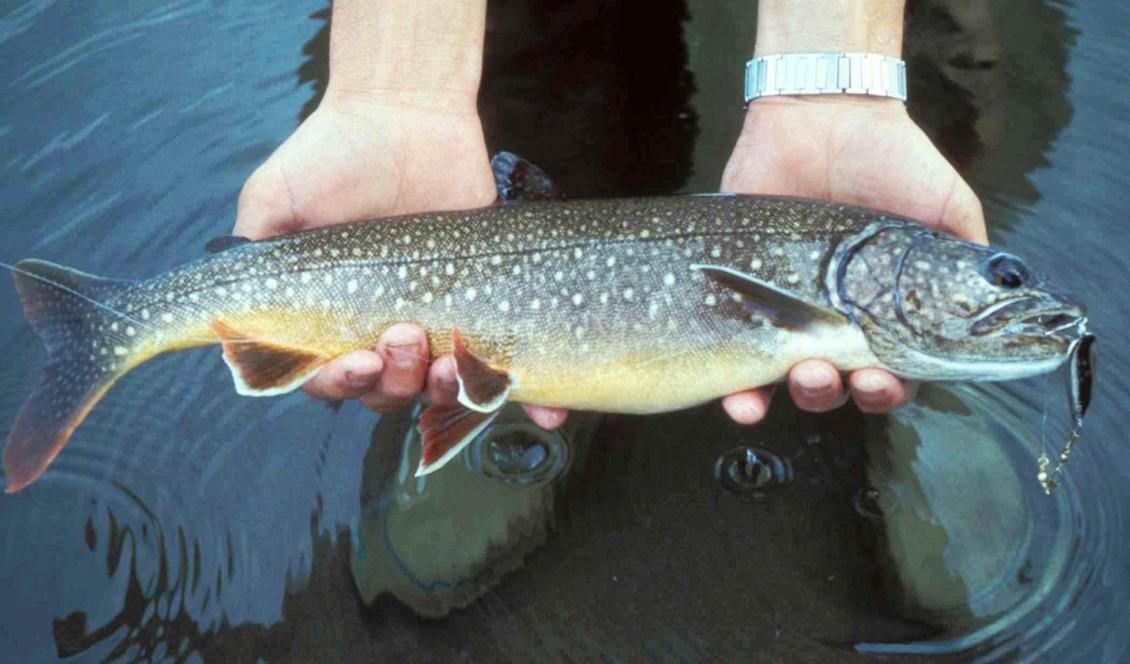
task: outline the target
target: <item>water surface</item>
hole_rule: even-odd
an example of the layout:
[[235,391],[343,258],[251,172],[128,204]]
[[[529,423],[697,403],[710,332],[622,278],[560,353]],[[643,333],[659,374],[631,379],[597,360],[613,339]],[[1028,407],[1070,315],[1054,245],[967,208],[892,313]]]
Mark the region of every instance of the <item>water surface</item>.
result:
[[[1099,383],[1084,437],[1061,491],[1048,500],[1035,483],[1035,455],[1061,442],[1066,409],[1060,383],[1049,379],[998,388],[934,388],[892,418],[864,418],[848,410],[821,418],[797,413],[780,399],[768,425],[747,431],[725,421],[716,405],[652,418],[576,419],[564,437],[538,437],[514,420],[426,483],[409,478],[415,449],[408,413],[380,421],[353,403],[335,408],[294,395],[266,400],[237,398],[217,353],[201,351],[157,359],[124,378],[94,411],[40,483],[0,501],[0,567],[7,582],[0,606],[0,650],[20,661],[306,661],[326,659],[481,660],[865,660],[896,652],[911,660],[942,654],[985,660],[1121,661],[1130,647],[1130,536],[1126,524],[1130,463],[1117,404],[1129,397],[1125,236],[1128,150],[1127,8],[1121,4],[1012,1],[1001,3],[912,2],[907,58],[912,64],[912,112],[983,196],[994,241],[1045,266],[1088,303],[1100,342]],[[147,277],[201,255],[205,241],[230,229],[241,182],[314,106],[325,82],[326,8],[322,2],[61,3],[45,0],[15,4],[0,15],[0,170],[0,261],[36,256],[115,277]],[[753,12],[737,3],[493,3],[481,108],[490,147],[515,151],[544,167],[574,197],[714,190],[740,123],[740,71],[752,43]],[[0,426],[8,427],[46,358],[20,314],[13,287],[0,283],[0,338],[9,358],[0,369]]]

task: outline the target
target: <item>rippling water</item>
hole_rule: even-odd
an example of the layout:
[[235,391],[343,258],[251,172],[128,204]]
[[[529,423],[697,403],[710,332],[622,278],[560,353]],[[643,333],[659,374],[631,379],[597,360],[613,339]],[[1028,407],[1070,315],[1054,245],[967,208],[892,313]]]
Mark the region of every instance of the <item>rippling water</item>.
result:
[[[196,352],[159,359],[128,375],[91,415],[41,481],[20,494],[0,498],[0,650],[15,661],[408,659],[683,660],[766,658],[809,661],[947,655],[979,660],[1122,661],[1130,650],[1129,456],[1116,404],[1130,396],[1125,252],[1127,168],[1127,7],[1114,3],[956,3],[913,1],[908,51],[916,87],[912,111],[982,194],[996,241],[1046,266],[1088,302],[1099,338],[1099,382],[1084,436],[1062,489],[1049,500],[1035,483],[1035,455],[1062,442],[1067,411],[1060,381],[1047,379],[995,388],[934,387],[892,418],[800,415],[781,402],[769,424],[749,432],[725,422],[715,406],[650,418],[574,418],[564,435],[544,435],[509,417],[442,473],[418,481],[407,472],[418,452],[408,412],[378,421],[353,403],[336,409],[295,395],[267,400],[238,399],[216,353]],[[35,256],[118,277],[150,276],[199,255],[206,240],[230,229],[242,181],[312,108],[325,81],[326,7],[322,2],[65,3],[43,0],[13,4],[0,15],[0,145],[0,261]],[[491,148],[514,150],[541,165],[575,197],[713,190],[742,117],[736,102],[743,56],[752,44],[753,13],[739,3],[572,3],[568,12],[530,3],[493,3],[482,111]],[[0,423],[11,423],[46,357],[20,315],[13,287],[0,284]],[[647,45],[622,49],[644,32]]]

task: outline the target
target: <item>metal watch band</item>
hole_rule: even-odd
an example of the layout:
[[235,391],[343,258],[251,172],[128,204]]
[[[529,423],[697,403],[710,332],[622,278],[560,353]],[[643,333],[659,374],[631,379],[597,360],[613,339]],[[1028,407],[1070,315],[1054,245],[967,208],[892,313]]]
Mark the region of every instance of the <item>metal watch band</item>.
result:
[[789,53],[756,57],[747,62],[745,73],[745,87],[744,98],[747,103],[759,97],[789,95],[849,94],[890,97],[906,102],[906,62],[896,58],[870,53]]

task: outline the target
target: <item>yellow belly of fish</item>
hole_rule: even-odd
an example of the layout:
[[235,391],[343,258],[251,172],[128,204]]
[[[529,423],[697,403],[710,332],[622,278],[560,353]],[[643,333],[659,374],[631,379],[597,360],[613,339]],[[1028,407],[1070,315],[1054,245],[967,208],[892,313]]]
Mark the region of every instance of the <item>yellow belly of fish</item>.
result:
[[582,358],[569,362],[523,365],[520,361],[508,369],[515,383],[510,394],[510,400],[542,405],[592,411],[644,414],[677,410],[742,390],[768,385],[782,380],[793,365],[804,359],[825,359],[843,371],[881,365],[870,349],[863,334],[853,326],[828,326],[804,333],[788,333],[771,347],[745,341],[723,342],[691,351],[633,355],[613,360],[587,362]]

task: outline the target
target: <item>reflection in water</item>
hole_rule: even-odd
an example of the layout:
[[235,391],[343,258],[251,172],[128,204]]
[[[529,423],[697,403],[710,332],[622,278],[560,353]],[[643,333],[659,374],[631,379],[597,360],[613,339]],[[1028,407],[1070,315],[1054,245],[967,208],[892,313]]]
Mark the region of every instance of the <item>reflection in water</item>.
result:
[[[887,559],[889,592],[903,614],[945,627],[945,636],[936,640],[902,645],[865,643],[859,649],[875,653],[961,654],[980,659],[1038,656],[1056,643],[1056,636],[1077,618],[1076,598],[1097,567],[1099,552],[1081,556],[1080,524],[1107,521],[1101,504],[1081,504],[1078,490],[1069,480],[1063,493],[1049,497],[1031,482],[1032,457],[1040,434],[1025,423],[1032,411],[1001,388],[966,387],[951,390],[931,386],[913,404],[894,415],[869,438],[869,480],[878,492],[877,509],[867,509],[879,518]],[[1105,533],[1085,546],[1102,548],[1118,533]]]
[[555,484],[591,440],[596,416],[576,414],[560,432],[545,432],[532,425],[518,406],[509,406],[457,459],[431,475],[415,478],[421,448],[414,418],[404,413],[384,418],[375,432],[362,490],[364,517],[358,532],[358,545],[352,568],[361,596],[369,603],[387,591],[421,615],[438,618],[479,598],[507,573],[520,566],[524,557],[544,542],[553,520]]

